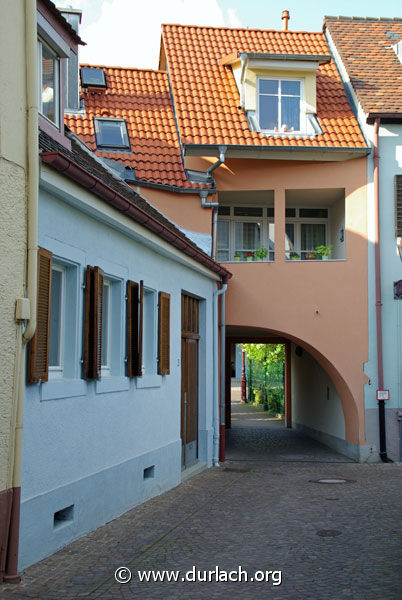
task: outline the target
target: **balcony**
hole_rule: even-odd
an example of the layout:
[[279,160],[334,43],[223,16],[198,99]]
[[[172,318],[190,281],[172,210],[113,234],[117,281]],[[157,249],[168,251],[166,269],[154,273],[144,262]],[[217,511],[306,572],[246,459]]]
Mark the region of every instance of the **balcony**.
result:
[[[285,223],[284,248],[286,261],[320,261],[345,259],[345,194],[343,189],[321,189],[317,190],[287,190],[285,194]],[[218,261],[223,262],[273,262],[275,258],[275,227],[274,190],[269,191],[223,192],[219,194],[220,205],[218,211]]]

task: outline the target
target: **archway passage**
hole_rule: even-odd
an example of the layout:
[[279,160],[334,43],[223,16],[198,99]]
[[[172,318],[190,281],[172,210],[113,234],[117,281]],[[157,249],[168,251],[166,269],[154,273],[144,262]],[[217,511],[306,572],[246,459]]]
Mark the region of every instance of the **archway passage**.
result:
[[[325,359],[318,361],[308,349],[308,345],[302,346],[289,338],[261,330],[248,330],[241,328],[228,327],[226,345],[226,412],[225,416],[227,433],[226,458],[233,460],[259,459],[280,460],[295,460],[340,462],[354,460],[359,457],[354,455],[346,436],[348,411],[343,410],[345,401],[327,370],[323,366]],[[285,365],[283,381],[284,392],[283,413],[282,418],[272,414],[272,404],[265,401],[265,407],[256,393],[250,395],[250,385],[246,389],[247,400],[245,404],[244,384],[242,391],[239,364],[239,356],[234,360],[234,348],[244,343],[282,345],[285,349]],[[262,387],[253,385],[252,389]],[[266,397],[272,397],[269,393]]]

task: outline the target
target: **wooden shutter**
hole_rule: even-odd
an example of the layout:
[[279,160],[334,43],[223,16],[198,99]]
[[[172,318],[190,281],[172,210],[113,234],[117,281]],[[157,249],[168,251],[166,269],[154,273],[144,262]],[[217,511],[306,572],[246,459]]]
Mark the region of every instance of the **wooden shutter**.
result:
[[103,296],[104,274],[102,270],[98,267],[87,266],[85,281],[85,305],[84,328],[84,347],[83,370],[83,375],[85,379],[99,379],[101,375],[102,349],[102,332],[103,310]]
[[395,233],[396,237],[402,237],[402,175],[396,175],[395,178]]
[[138,348],[138,364],[137,375],[140,376],[142,375],[143,345],[143,298],[144,294],[143,287],[143,280],[140,280],[139,297],[139,317]]
[[38,248],[37,299],[37,320],[36,331],[30,342],[29,348],[28,371],[28,383],[34,383],[39,381],[48,382],[49,344],[50,310],[51,284],[52,260],[52,253],[42,248]]
[[141,285],[135,282],[129,280],[127,283],[127,341],[127,373],[128,377],[133,377],[141,374],[141,365],[139,347],[140,349],[140,330],[143,330],[140,326],[140,312],[142,315],[142,304],[139,298],[139,292]]
[[170,373],[170,294],[159,292],[158,315],[158,373],[164,375]]

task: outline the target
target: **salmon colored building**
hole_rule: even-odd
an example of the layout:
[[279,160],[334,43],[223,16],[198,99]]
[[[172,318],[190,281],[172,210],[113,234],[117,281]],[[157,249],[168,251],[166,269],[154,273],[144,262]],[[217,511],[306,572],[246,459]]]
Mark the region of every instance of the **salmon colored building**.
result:
[[286,342],[286,423],[357,460],[378,459],[365,438],[364,405],[364,385],[369,382],[363,368],[368,359],[367,234],[366,158],[370,150],[352,110],[323,33],[163,25],[159,71],[83,65],[81,69],[81,110],[67,115],[66,124],[117,173],[233,274],[226,292],[224,324],[226,333],[226,370],[221,370],[226,382],[226,425],[230,427],[230,345],[250,340]]

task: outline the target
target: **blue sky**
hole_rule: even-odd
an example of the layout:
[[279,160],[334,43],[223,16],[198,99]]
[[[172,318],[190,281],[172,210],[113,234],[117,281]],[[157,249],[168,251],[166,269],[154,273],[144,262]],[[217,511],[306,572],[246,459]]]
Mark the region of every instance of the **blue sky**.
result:
[[277,29],[282,29],[281,12],[285,9],[290,11],[289,29],[294,30],[321,31],[324,15],[402,17],[401,1],[386,0],[381,3],[376,0],[339,0],[335,1],[321,0],[284,0],[283,4],[270,0],[58,0],[57,6],[69,6],[82,9],[83,15],[81,35],[87,46],[81,49],[80,61],[94,64],[115,65],[148,68],[157,68],[159,52],[161,23],[179,23],[186,24]]

